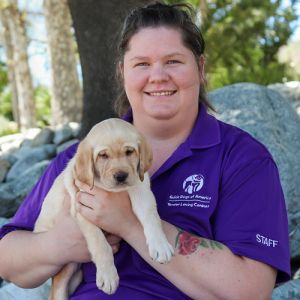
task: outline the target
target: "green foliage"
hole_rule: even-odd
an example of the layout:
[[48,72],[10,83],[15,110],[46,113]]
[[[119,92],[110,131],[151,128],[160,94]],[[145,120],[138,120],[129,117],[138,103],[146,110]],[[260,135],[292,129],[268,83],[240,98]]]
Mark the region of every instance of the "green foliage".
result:
[[[41,128],[51,125],[51,97],[49,88],[41,85],[39,85],[34,92],[36,106],[37,116],[37,126]],[[12,134],[14,130],[9,129],[9,122],[13,120],[12,108],[11,97],[11,92],[8,88],[0,94],[0,110],[1,114],[0,115],[1,119],[0,124],[0,128],[1,130],[0,135]]]
[[[186,0],[191,4],[199,11],[201,16],[200,27],[206,43],[206,63],[205,68],[209,84],[209,89],[212,90],[227,85],[239,82],[253,82],[263,85],[267,85],[271,83],[282,82],[283,78],[288,81],[291,80],[299,80],[292,71],[290,65],[286,63],[279,63],[277,54],[281,46],[286,45],[289,38],[293,32],[292,23],[297,17],[294,7],[299,0],[292,0],[292,6],[284,9],[280,8],[280,6],[284,0]],[[170,2],[179,2],[181,1],[168,1]]]
[[8,85],[8,78],[7,73],[6,64],[1,61],[0,62],[0,93],[2,92],[4,88]]
[[11,97],[11,93],[9,89],[5,89],[0,95],[0,109],[1,115],[2,115],[8,120],[13,120],[12,107]]
[[37,126],[41,128],[48,126],[51,124],[51,96],[49,88],[45,86],[40,85],[35,89],[34,96],[35,94],[35,99],[37,115]]
[[0,115],[0,137],[3,136],[17,133],[20,131],[15,127],[17,126],[12,126],[12,122],[10,121],[2,115]]

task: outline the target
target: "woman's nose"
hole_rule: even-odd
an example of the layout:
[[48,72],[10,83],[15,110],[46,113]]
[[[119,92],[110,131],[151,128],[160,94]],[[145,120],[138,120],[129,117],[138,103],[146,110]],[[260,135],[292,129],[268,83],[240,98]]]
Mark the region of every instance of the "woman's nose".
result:
[[150,75],[149,80],[150,83],[159,83],[170,80],[169,79],[169,76],[165,71],[163,67],[156,67],[158,68],[153,68]]

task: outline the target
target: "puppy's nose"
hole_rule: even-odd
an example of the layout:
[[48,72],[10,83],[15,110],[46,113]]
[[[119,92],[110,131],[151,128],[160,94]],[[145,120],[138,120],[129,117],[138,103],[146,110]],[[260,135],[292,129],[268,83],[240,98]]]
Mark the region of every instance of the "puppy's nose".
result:
[[114,176],[115,180],[119,182],[123,182],[127,179],[128,175],[128,173],[126,172],[118,172],[114,174]]

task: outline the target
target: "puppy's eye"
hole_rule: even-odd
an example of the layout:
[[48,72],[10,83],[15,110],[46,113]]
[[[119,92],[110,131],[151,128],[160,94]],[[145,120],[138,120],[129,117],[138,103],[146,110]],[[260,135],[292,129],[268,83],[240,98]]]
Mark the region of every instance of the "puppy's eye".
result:
[[133,150],[127,150],[126,153],[127,156],[130,156],[133,152]]
[[101,154],[98,155],[101,157],[107,159],[108,157],[109,156],[105,153]]

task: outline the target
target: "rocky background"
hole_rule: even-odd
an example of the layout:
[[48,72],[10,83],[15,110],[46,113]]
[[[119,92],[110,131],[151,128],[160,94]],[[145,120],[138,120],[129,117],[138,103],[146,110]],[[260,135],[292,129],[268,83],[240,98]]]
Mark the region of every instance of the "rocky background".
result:
[[[209,97],[219,113],[216,117],[225,122],[241,128],[263,143],[271,152],[277,164],[285,197],[289,221],[292,281],[275,287],[271,300],[286,299],[300,299],[300,152],[300,82],[290,82],[285,84],[274,84],[267,87],[249,83],[240,83],[232,85],[210,92]],[[0,138],[0,226],[9,222],[20,205],[47,167],[57,154],[78,141],[77,136],[79,129],[79,124],[71,123],[54,131],[49,128],[41,129],[32,129],[23,134],[16,134]],[[11,283],[1,282],[0,299],[5,300],[47,300],[50,288],[51,280],[49,280],[39,288],[28,290],[19,288]]]

